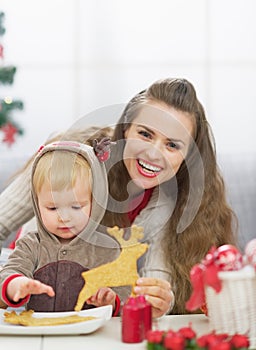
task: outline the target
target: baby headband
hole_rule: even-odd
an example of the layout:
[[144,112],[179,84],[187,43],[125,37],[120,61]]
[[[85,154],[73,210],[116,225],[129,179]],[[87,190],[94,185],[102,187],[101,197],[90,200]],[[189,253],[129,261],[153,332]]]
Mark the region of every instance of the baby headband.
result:
[[[104,162],[109,159],[110,153],[110,147],[112,144],[116,144],[116,142],[111,142],[110,138],[108,137],[104,137],[99,141],[96,139],[93,140],[93,149],[96,156],[99,160],[100,162]],[[66,146],[71,147],[69,146],[76,147],[81,147],[79,143],[78,142],[70,141],[58,141],[51,144],[54,146]],[[43,145],[38,149],[38,153],[42,151],[45,147],[45,145]]]

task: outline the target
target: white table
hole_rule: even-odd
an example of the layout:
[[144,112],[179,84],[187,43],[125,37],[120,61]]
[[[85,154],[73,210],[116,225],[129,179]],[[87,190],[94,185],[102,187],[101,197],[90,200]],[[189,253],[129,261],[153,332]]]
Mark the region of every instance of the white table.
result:
[[[146,341],[141,343],[131,344],[122,343],[121,338],[121,320],[118,316],[110,320],[102,327],[93,333],[85,335],[71,335],[55,336],[51,335],[33,336],[6,336],[0,335],[0,348],[8,350],[26,350],[30,349],[37,350],[55,350],[60,348],[62,350],[98,350],[102,349],[107,350],[120,350],[127,349],[146,350]],[[157,327],[160,329],[172,329],[177,330],[181,327],[188,326],[191,321],[192,327],[196,332],[198,336],[209,332],[209,326],[207,317],[203,315],[174,315],[170,316],[166,316],[158,320],[157,325],[155,322],[153,327]]]

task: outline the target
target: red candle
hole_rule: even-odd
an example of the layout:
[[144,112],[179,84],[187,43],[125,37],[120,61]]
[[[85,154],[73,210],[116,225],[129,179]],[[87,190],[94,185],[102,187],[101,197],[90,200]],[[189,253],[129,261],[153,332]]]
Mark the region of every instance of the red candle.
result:
[[141,307],[138,303],[136,298],[132,297],[130,297],[124,305],[123,307],[122,314],[122,341],[126,343],[135,343],[142,342],[144,339],[144,326],[142,321],[143,317],[142,314],[143,312]]
[[146,300],[144,296],[140,296],[136,297],[132,297],[128,298],[127,302],[124,304],[122,312],[122,341],[126,343],[135,343],[142,342],[146,337],[147,332],[151,329],[152,325],[152,317],[151,306]]
[[137,298],[140,303],[143,310],[143,315],[144,333],[144,338],[146,338],[147,333],[152,327],[152,309],[151,305],[146,299],[144,295],[141,295],[137,297]]

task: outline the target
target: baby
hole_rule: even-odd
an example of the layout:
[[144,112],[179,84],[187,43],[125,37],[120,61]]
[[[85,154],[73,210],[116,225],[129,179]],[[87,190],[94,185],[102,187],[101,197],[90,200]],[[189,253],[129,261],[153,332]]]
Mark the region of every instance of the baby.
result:
[[[100,243],[100,238],[95,238],[93,243],[91,237],[97,234],[96,229],[104,214],[108,198],[108,189],[107,176],[102,157],[102,150],[98,146],[99,153],[97,157],[93,148],[84,144],[68,141],[61,141],[42,147],[39,151],[34,161],[32,173],[32,196],[35,214],[37,219],[37,230],[32,232],[17,240],[15,249],[9,257],[8,261],[0,273],[0,293],[2,301],[8,306],[19,307],[25,304],[27,309],[32,309],[37,312],[68,311],[74,310],[79,293],[85,283],[80,273],[113,260],[120,252],[113,240],[108,248]],[[120,300],[116,292],[110,288],[102,287],[85,303],[83,309],[111,304],[113,308],[113,316],[119,313]],[[127,297],[125,289],[123,299]]]

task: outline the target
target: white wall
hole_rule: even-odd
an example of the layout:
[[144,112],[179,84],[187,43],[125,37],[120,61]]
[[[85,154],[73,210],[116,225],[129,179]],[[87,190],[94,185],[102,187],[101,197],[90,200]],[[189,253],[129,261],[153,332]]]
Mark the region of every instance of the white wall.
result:
[[[5,12],[5,20],[6,34],[0,38],[5,50],[5,63],[16,65],[18,69],[13,86],[0,86],[0,96],[10,95],[14,98],[23,100],[25,104],[24,111],[18,111],[13,114],[14,119],[21,124],[25,131],[24,135],[10,148],[0,143],[0,154],[8,157],[33,153],[52,132],[66,129],[81,117],[97,109],[104,111],[102,118],[115,121],[118,117],[111,115],[112,109],[105,111],[101,107],[125,103],[136,93],[146,87],[155,80],[164,77],[185,77],[194,83],[214,131],[218,152],[246,152],[253,149],[256,143],[255,131],[256,97],[256,22],[254,18],[256,11],[256,0],[83,0],[0,0],[0,11]],[[89,124],[99,121],[93,116],[87,118]]]

